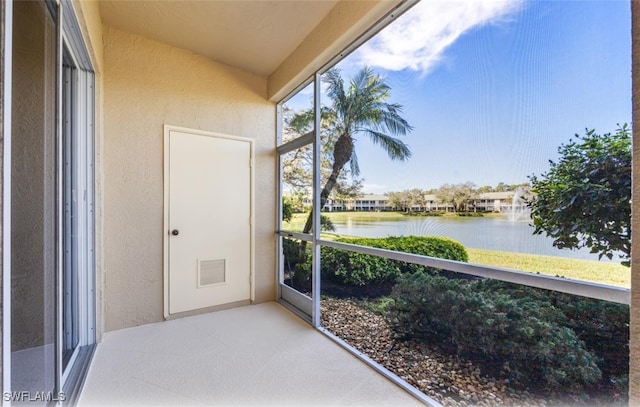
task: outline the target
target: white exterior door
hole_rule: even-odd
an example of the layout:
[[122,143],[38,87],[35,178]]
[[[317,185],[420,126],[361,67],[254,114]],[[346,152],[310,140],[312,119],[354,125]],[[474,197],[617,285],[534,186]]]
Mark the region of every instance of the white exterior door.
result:
[[171,314],[251,299],[252,255],[252,140],[165,126],[165,279],[166,289],[165,313]]

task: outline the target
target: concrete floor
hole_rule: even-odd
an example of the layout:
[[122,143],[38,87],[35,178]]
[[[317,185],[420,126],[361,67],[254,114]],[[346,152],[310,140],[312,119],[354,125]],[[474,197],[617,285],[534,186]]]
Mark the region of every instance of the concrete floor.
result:
[[137,405],[160,406],[164,405],[273,406],[324,406],[337,405],[360,406],[387,406],[422,405],[420,402],[277,303],[264,303],[107,333],[98,346],[78,403],[80,406],[121,405]]

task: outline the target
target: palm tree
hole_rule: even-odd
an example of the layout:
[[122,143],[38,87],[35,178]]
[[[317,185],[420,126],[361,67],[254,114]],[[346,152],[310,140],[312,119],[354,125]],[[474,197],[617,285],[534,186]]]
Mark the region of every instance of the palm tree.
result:
[[[374,143],[380,145],[387,153],[391,159],[403,161],[409,158],[411,154],[409,147],[396,136],[405,136],[414,128],[401,116],[402,106],[398,104],[385,103],[390,96],[391,88],[380,75],[374,73],[370,67],[364,67],[351,79],[347,87],[338,69],[333,68],[324,75],[323,80],[327,85],[327,93],[333,102],[330,109],[332,120],[332,130],[335,135],[335,143],[333,147],[333,162],[331,172],[320,194],[321,200],[319,208],[323,207],[338,181],[341,171],[349,163],[352,176],[359,176],[359,168],[354,144],[359,136],[366,136]],[[312,226],[312,215],[310,213],[302,233],[310,233]]]

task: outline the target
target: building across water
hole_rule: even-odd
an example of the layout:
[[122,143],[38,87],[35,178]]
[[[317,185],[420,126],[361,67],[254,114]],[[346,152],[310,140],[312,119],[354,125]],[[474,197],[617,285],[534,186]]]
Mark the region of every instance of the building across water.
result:
[[[489,192],[479,194],[468,201],[466,206],[470,212],[482,212],[505,213],[516,211],[522,212],[526,209],[526,205],[517,191],[507,191],[505,192]],[[367,194],[351,199],[328,199],[322,209],[327,212],[342,211],[385,211],[400,210],[401,208],[395,207],[388,195],[372,194]],[[451,212],[455,211],[454,205],[450,202],[445,202],[435,194],[424,194],[421,202],[415,203],[411,205],[411,211],[420,212]],[[311,205],[311,199],[304,198],[304,206]]]

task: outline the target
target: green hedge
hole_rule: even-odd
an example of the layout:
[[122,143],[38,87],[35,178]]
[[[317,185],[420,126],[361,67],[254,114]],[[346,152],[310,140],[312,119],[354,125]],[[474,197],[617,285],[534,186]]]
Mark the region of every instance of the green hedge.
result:
[[490,290],[491,286],[484,281],[454,280],[422,273],[414,273],[401,276],[392,292],[392,301],[387,310],[387,316],[393,329],[399,338],[415,338],[437,345],[450,352],[479,362],[486,374],[502,375],[519,384],[550,390],[561,389],[578,391],[601,380],[602,373],[597,364],[598,357],[594,355],[567,322],[567,315],[548,298],[512,295],[502,290]]
[[[401,274],[421,271],[436,272],[440,270],[399,261],[328,247],[321,247],[322,276],[344,286],[360,286],[390,282],[394,282]],[[450,239],[434,237],[404,236],[402,237],[372,238],[342,238],[337,241],[351,244],[422,255],[466,262],[468,261],[468,255],[464,247],[459,243]]]

